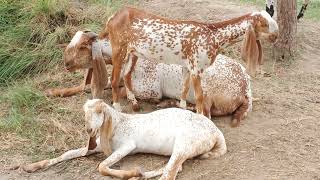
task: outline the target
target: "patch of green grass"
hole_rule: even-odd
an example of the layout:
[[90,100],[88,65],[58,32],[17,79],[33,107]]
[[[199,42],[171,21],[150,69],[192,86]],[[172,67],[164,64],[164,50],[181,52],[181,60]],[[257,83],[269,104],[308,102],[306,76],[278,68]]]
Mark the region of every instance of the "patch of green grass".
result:
[[124,1],[124,0],[115,1],[107,0],[91,0],[82,2],[63,0],[41,0],[37,1],[23,0],[0,0],[0,86],[5,86],[8,82],[27,77],[49,70],[54,66],[62,62],[62,51],[56,45],[69,42],[74,33],[78,30],[86,29],[90,29],[98,32],[102,27],[106,21],[108,16],[116,10],[121,7],[124,2],[132,4],[133,0]]
[[65,36],[62,36],[61,29],[58,28],[61,24],[60,20],[61,6],[57,6],[60,1],[54,0],[32,1],[22,0],[20,1],[0,1],[0,8],[1,16],[0,23],[1,27],[0,32],[0,84],[3,85],[15,79],[38,73],[51,67],[52,65],[57,63],[57,59],[61,57],[61,52],[54,48],[57,43],[65,40]]
[[0,129],[5,130],[12,130],[19,133],[29,133],[35,132],[29,130],[36,128],[38,123],[34,119],[35,114],[42,110],[50,105],[49,101],[44,97],[42,93],[32,87],[32,82],[28,81],[23,84],[17,83],[11,86],[10,87],[10,91],[6,92],[1,98],[0,103],[8,105],[8,112],[6,116],[1,118],[3,119],[0,122]]

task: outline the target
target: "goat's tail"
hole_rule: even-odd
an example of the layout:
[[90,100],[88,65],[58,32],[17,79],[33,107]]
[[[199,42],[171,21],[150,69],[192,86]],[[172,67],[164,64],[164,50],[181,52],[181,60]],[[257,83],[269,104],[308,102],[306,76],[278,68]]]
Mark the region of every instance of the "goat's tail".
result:
[[226,144],[225,139],[221,131],[219,129],[218,132],[218,136],[216,137],[217,139],[216,138],[216,143],[212,149],[212,150],[200,156],[200,159],[215,158],[217,158],[223,155],[227,152],[227,148]]

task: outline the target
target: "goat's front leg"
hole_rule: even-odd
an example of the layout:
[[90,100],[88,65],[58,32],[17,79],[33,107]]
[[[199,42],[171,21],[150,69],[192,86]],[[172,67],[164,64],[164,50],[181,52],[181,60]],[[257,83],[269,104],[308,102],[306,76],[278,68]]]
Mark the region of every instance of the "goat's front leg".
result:
[[110,156],[99,165],[99,172],[103,175],[107,176],[111,176],[123,179],[128,179],[132,177],[140,177],[143,175],[142,174],[138,169],[130,170],[119,170],[111,169],[110,166],[111,166],[122,159],[123,158],[135,149],[136,147],[134,143],[128,143],[124,145],[123,145],[118,149],[113,152]]
[[126,53],[124,46],[123,48],[117,46],[112,48],[112,62],[113,66],[112,73],[112,80],[111,84],[112,88],[112,96],[113,104],[114,108],[118,111],[121,111],[121,106],[119,102],[119,90],[120,78],[121,74],[122,64],[126,56],[127,51]]
[[195,93],[196,103],[197,114],[198,113],[204,113],[203,110],[203,91],[201,85],[201,79],[199,74],[195,75],[191,75],[192,80]]
[[187,107],[186,99],[190,88],[190,74],[188,69],[184,67],[183,68],[182,72],[183,78],[183,86],[181,94],[180,103],[180,108],[186,109]]
[[131,80],[133,70],[134,70],[135,65],[137,61],[138,57],[130,53],[128,53],[128,62],[125,67],[125,74],[123,80],[124,78],[124,82],[126,89],[127,99],[132,103],[132,107],[134,111],[138,111],[140,108],[138,102],[135,97],[134,92],[133,94],[132,82],[132,78]]
[[89,143],[87,147],[71,150],[68,151],[64,153],[60,156],[56,158],[43,160],[38,162],[29,164],[21,167],[24,171],[29,172],[29,173],[37,171],[37,170],[49,167],[61,162],[76,158],[81,157],[87,156],[95,153],[102,152],[101,149],[99,140],[100,139],[96,140],[96,144],[93,149],[90,149],[90,142]]
[[86,85],[90,84],[91,83],[92,73],[92,69],[87,69],[85,73],[83,82],[78,86],[69,88],[55,89],[49,89],[45,91],[46,96],[53,97],[67,97],[72,96],[85,90]]

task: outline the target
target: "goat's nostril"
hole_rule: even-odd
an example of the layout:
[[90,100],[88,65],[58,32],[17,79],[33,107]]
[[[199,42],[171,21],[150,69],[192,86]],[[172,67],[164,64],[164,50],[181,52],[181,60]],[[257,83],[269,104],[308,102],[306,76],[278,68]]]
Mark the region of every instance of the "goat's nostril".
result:
[[65,67],[67,67],[71,65],[69,64],[71,63],[67,62],[65,63]]
[[92,132],[92,128],[87,128],[87,133],[91,134],[90,133]]

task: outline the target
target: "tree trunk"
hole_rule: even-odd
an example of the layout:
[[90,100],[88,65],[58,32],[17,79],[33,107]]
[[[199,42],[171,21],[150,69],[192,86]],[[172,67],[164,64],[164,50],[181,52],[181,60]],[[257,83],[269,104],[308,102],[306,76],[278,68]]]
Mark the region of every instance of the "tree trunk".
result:
[[295,0],[278,0],[277,3],[277,20],[279,27],[279,36],[274,48],[275,52],[275,55],[277,59],[288,60],[294,56],[297,47],[296,43],[297,25],[297,16],[296,18],[297,10],[297,1]]

